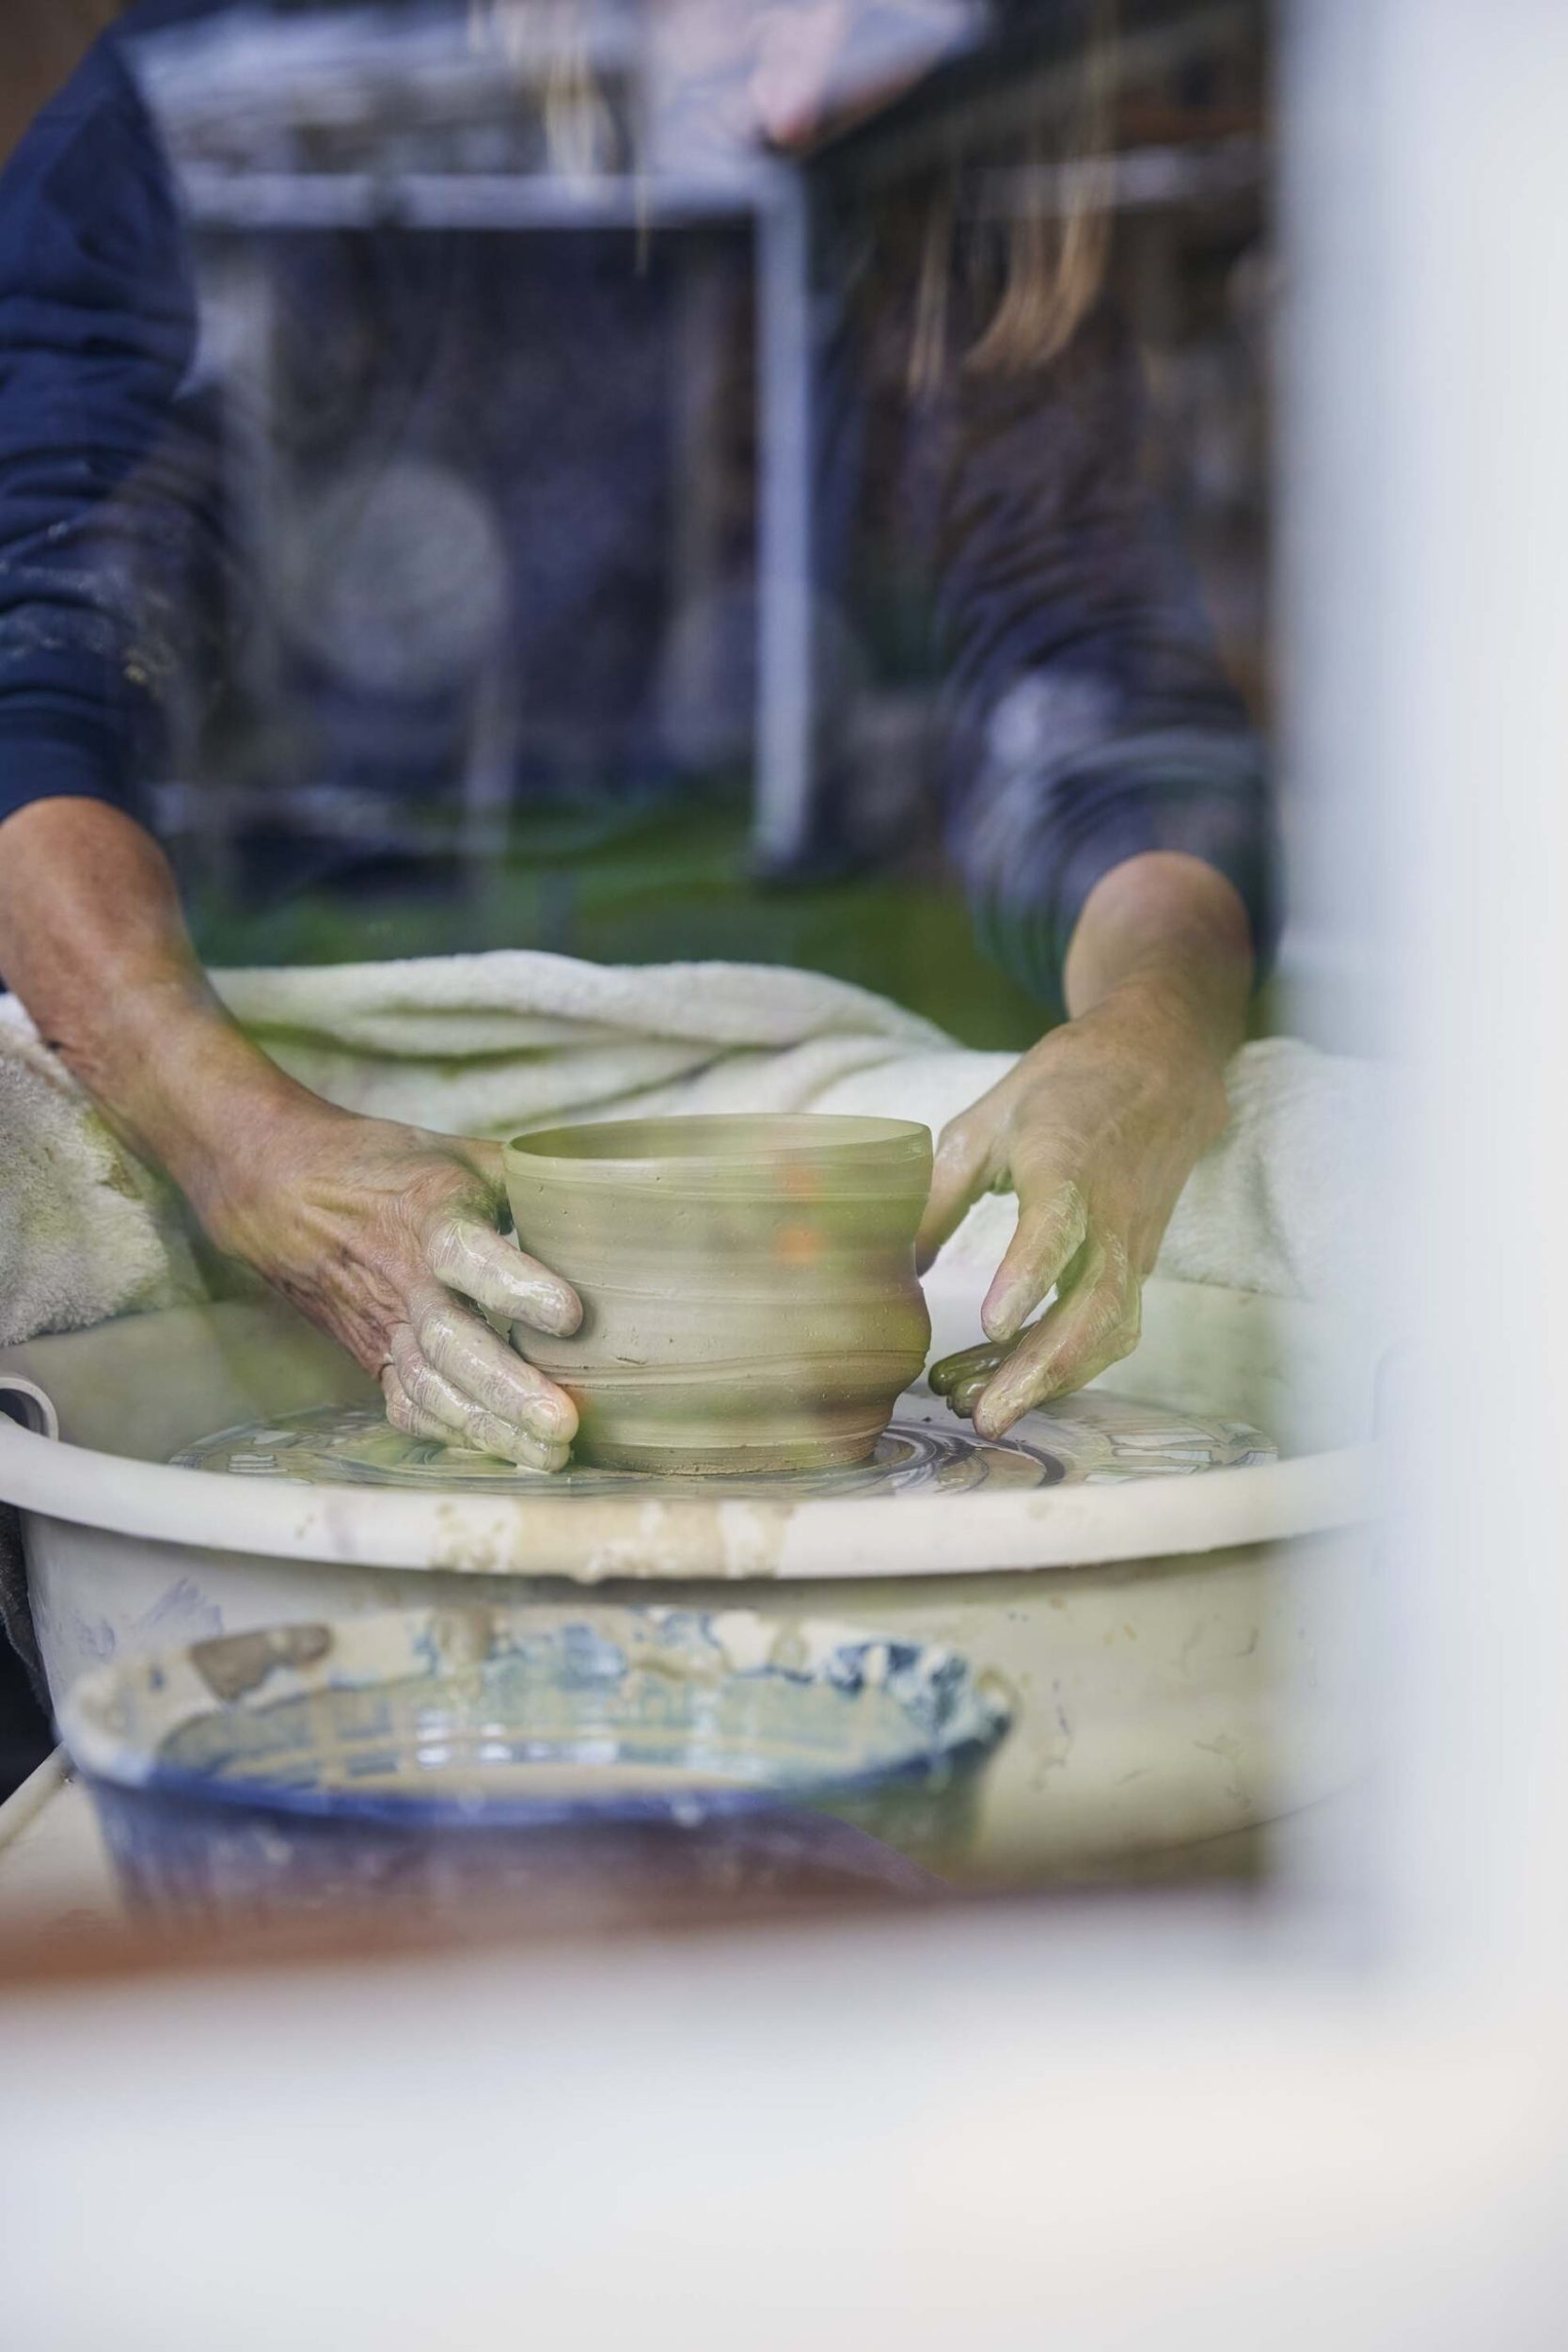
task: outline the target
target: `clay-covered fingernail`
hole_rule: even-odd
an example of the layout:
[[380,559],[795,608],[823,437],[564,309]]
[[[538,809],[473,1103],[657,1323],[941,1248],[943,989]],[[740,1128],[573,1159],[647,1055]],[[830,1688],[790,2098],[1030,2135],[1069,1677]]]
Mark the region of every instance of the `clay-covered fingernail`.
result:
[[972,1417],[975,1404],[987,1387],[989,1375],[983,1372],[959,1380],[949,1393],[948,1402],[956,1412],[966,1419]]
[[535,1400],[530,1414],[530,1425],[548,1442],[567,1444],[576,1436],[578,1424],[577,1410],[569,1398],[558,1392],[545,1392]]
[[565,1443],[544,1440],[481,1409],[474,1414],[469,1432],[474,1443],[483,1450],[516,1463],[520,1467],[550,1472],[563,1467],[569,1456],[569,1448]]
[[981,1324],[989,1337],[995,1342],[1007,1342],[1014,1338],[1022,1327],[1034,1301],[1029,1282],[1016,1280],[992,1286],[981,1307]]
[[1002,1438],[1020,1416],[1021,1409],[989,1397],[984,1397],[975,1401],[972,1416],[976,1434],[989,1440]]
[[521,1373],[515,1376],[499,1375],[493,1383],[487,1384],[484,1393],[486,1405],[502,1420],[511,1421],[546,1443],[568,1442],[577,1431],[576,1409],[564,1394]]
[[580,1327],[583,1315],[582,1304],[571,1287],[558,1278],[527,1279],[515,1283],[512,1312],[525,1327],[562,1337],[573,1336]]
[[1046,1400],[1053,1391],[1052,1382],[1037,1373],[1030,1375],[1027,1384],[1021,1382],[1010,1383],[1002,1375],[991,1382],[974,1405],[974,1419],[976,1431],[989,1438],[1000,1438],[1026,1412]]

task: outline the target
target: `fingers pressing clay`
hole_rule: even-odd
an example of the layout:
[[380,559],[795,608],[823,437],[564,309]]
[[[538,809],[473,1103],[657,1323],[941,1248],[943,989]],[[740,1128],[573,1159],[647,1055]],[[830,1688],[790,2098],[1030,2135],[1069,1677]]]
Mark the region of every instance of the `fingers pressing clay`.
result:
[[411,1328],[404,1325],[393,1332],[390,1343],[393,1359],[390,1369],[410,1406],[428,1426],[426,1435],[437,1429],[445,1441],[467,1439],[472,1423],[484,1408],[464,1395],[426,1359]]
[[481,1321],[438,1293],[412,1303],[412,1332],[423,1359],[464,1398],[501,1422],[527,1433],[548,1446],[569,1444],[577,1430],[577,1411],[567,1396]]
[[391,1425],[407,1436],[444,1443],[450,1441],[453,1433],[436,1418],[414,1405],[404,1387],[394,1363],[383,1367],[380,1380],[388,1419]]
[[522,1467],[546,1471],[563,1467],[570,1450],[565,1443],[543,1439],[490,1412],[458,1390],[424,1358],[413,1331],[404,1326],[392,1335],[393,1361],[383,1375],[383,1389],[392,1424],[411,1434],[500,1456]]
[[972,1419],[975,1404],[989,1383],[989,1375],[984,1372],[972,1375],[959,1381],[951,1392],[948,1401],[953,1411],[961,1418]]
[[570,1336],[582,1322],[582,1306],[572,1287],[479,1219],[446,1215],[434,1222],[425,1238],[425,1252],[431,1269],[440,1281],[506,1320],[560,1336]]
[[1007,1350],[995,1343],[983,1343],[941,1359],[929,1368],[927,1383],[937,1396],[952,1396],[959,1385],[973,1376],[988,1377],[1003,1361]]
[[1078,1185],[1069,1182],[1049,1189],[1041,1205],[1035,1205],[1033,1194],[1022,1195],[1015,1233],[980,1311],[982,1327],[992,1340],[1006,1343],[1014,1339],[1084,1245],[1087,1231],[1087,1209]]
[[1081,1271],[1066,1284],[1056,1303],[1022,1338],[974,1406],[974,1427],[983,1438],[999,1438],[1029,1408],[1083,1385],[1132,1350],[1139,1333],[1139,1295],[1122,1256],[1086,1248],[1081,1255]]

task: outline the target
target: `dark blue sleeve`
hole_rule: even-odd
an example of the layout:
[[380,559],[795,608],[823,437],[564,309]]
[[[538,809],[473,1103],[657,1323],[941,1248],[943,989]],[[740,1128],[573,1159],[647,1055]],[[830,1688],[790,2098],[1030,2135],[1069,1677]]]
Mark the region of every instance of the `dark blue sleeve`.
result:
[[965,386],[951,445],[936,568],[948,696],[946,800],[949,838],[983,943],[1041,1001],[1060,1005],[1061,974],[1075,925],[1093,886],[1117,864],[1150,850],[1186,851],[1230,880],[1249,911],[1260,961],[1274,938],[1274,824],[1264,753],[1220,664],[1195,579],[1142,469],[1142,385],[1134,356],[1113,320],[1099,318],[1052,370],[1019,381],[981,378]]
[[198,338],[186,238],[156,135],[113,40],[101,43],[62,94],[39,117],[0,180],[0,819],[33,800],[60,794],[124,801],[134,773],[165,738],[167,708],[188,675],[202,601],[192,585],[214,533],[211,425],[188,388]]

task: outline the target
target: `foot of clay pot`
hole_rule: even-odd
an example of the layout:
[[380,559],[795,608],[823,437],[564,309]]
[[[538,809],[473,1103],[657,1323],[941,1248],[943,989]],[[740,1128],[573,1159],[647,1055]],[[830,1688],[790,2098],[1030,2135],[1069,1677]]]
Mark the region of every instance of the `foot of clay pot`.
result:
[[579,1438],[573,1451],[573,1462],[590,1467],[653,1473],[662,1476],[740,1476],[818,1471],[858,1466],[870,1460],[880,1434],[879,1428],[847,1438],[758,1444],[708,1449],[627,1445]]

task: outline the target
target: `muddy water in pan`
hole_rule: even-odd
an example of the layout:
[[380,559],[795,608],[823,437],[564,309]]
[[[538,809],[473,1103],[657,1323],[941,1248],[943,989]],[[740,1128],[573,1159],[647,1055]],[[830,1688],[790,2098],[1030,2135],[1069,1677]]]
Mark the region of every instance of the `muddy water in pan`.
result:
[[841,1469],[737,1477],[675,1478],[572,1465],[547,1478],[495,1457],[402,1435],[372,1406],[326,1407],[215,1433],[174,1456],[177,1466],[247,1477],[283,1478],[301,1483],[438,1487],[459,1492],[567,1492],[595,1497],[638,1493],[659,1499],[729,1492],[751,1499],[794,1500],[898,1496],[932,1497],[1079,1484],[1119,1484],[1273,1461],[1276,1449],[1260,1432],[1236,1421],[1188,1416],[1097,1392],[1059,1399],[1048,1412],[1030,1413],[1003,1442],[985,1442],[936,1400],[907,1399],[868,1462]]

